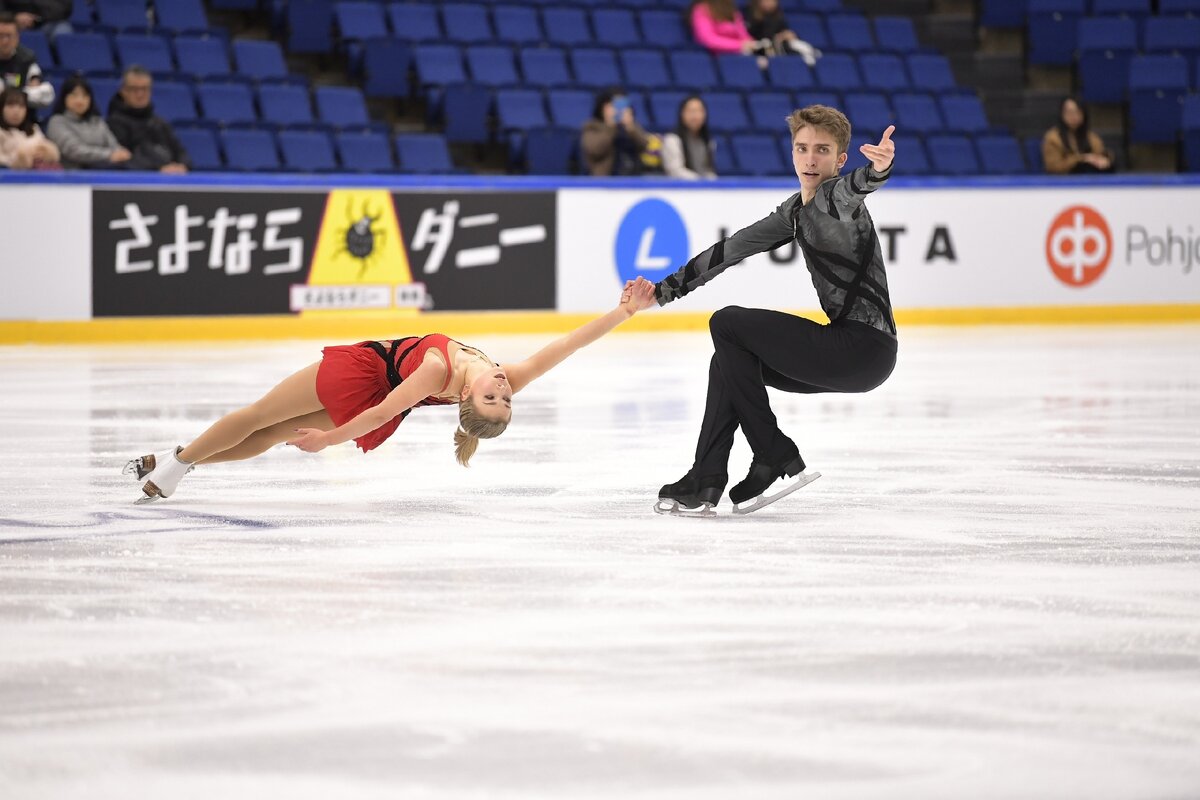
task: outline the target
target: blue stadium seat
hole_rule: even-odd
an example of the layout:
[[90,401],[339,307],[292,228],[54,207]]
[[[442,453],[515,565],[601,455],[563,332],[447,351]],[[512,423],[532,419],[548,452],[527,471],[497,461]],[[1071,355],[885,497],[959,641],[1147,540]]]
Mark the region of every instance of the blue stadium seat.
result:
[[701,95],[708,109],[710,130],[725,133],[750,131],[753,127],[745,109],[741,94],[733,92],[708,92]]
[[328,53],[332,51],[333,45],[331,32],[333,23],[333,0],[289,0],[285,8],[286,27],[288,32],[288,51],[294,53]]
[[521,70],[525,83],[533,87],[555,87],[572,85],[573,81],[568,67],[564,50],[557,48],[523,48],[519,54]]
[[570,128],[578,131],[586,120],[591,117],[594,104],[594,97],[592,93],[580,90],[559,89],[550,91],[547,98],[550,112],[550,118],[554,126]]
[[445,138],[437,134],[398,134],[394,139],[399,171],[406,173],[423,174],[443,174],[456,172]]
[[289,76],[283,53],[279,44],[273,41],[236,40],[233,43],[233,51],[238,73],[257,81],[267,81],[286,80]]
[[865,53],[875,51],[876,46],[867,18],[858,13],[842,13],[827,16],[828,28],[831,48],[855,53]]
[[1180,56],[1150,55],[1133,58],[1130,65],[1129,94],[1130,141],[1142,143],[1172,143],[1176,141],[1181,119],[1183,98],[1188,92],[1188,61]]
[[389,138],[384,134],[366,131],[339,133],[335,135],[335,143],[339,159],[344,169],[355,172],[391,172],[395,167]]
[[990,128],[983,105],[978,96],[971,94],[954,94],[943,96],[939,98],[946,131],[957,133],[984,133],[989,132]]
[[525,135],[525,156],[527,173],[538,175],[563,175],[572,174],[571,163],[579,137],[579,130],[559,127],[542,127],[528,130]]
[[875,144],[878,142],[877,138],[873,140],[865,136],[854,135],[851,139],[850,143],[847,149],[847,161],[840,173],[844,175],[847,174],[860,167],[867,166],[870,162],[861,152],[859,148],[864,144]]
[[917,136],[900,135],[892,137],[895,147],[895,158],[893,169],[894,175],[928,175],[931,171],[931,166],[922,139]]
[[445,40],[435,5],[424,3],[391,3],[386,6],[394,35],[401,40],[412,42],[440,43]]
[[357,87],[333,86],[319,86],[313,91],[318,119],[339,129],[357,129],[368,128],[372,125],[361,89]]
[[751,121],[755,129],[762,131],[783,131],[785,118],[795,110],[790,93],[764,91],[747,94],[746,101]]
[[1200,14],[1200,0],[1159,0],[1158,5],[1159,13],[1165,15],[1172,15],[1189,13]]
[[674,11],[652,8],[639,11],[639,19],[644,41],[648,45],[665,49],[674,49],[688,46],[692,41],[690,32],[684,27],[681,14]]
[[727,137],[722,135],[712,135],[711,140],[713,147],[714,171],[721,176],[732,176],[740,174],[740,170],[736,162]]
[[216,37],[176,37],[173,42],[177,62],[181,73],[200,78],[226,76],[231,73],[231,66],[225,41]]
[[1025,138],[1022,143],[1022,147],[1030,173],[1037,174],[1045,173],[1042,151],[1043,136],[1031,136]]
[[[653,123],[658,129],[666,131],[674,130],[678,122],[678,113],[680,106],[689,93],[678,91],[660,91],[651,95],[649,102],[649,112]],[[710,118],[712,112],[710,107]]]
[[907,62],[912,85],[915,90],[937,93],[948,91],[956,88],[956,82],[948,60],[943,54],[919,54],[908,55]]
[[369,97],[407,98],[410,93],[408,74],[413,60],[411,45],[396,38],[380,36],[366,40],[363,45],[363,53],[364,93]]
[[933,166],[933,171],[938,174],[958,176],[967,175],[978,175],[981,171],[977,155],[970,139],[966,136],[946,135],[935,135],[927,138],[926,142],[928,154]]
[[512,89],[496,92],[496,112],[498,127],[503,131],[522,131],[537,127],[546,127],[549,123],[545,110],[542,93],[538,91],[526,89]]
[[488,18],[487,9],[482,5],[462,3],[448,3],[440,6],[443,28],[449,41],[467,44],[480,44],[493,41],[494,35]]
[[789,13],[787,17],[791,28],[802,39],[823,50],[831,49],[831,39],[826,27],[823,15],[815,13]]
[[1028,52],[1027,59],[1030,64],[1060,66],[1070,65],[1073,61],[1076,47],[1078,22],[1086,12],[1086,0],[1028,0],[1027,27]]
[[870,89],[888,92],[907,91],[911,86],[903,60],[898,56],[893,54],[869,53],[859,57],[859,63],[864,80],[864,85]]
[[634,47],[642,45],[643,39],[632,10],[624,8],[615,8],[597,7],[592,12],[592,23],[597,43],[618,48],[625,47]]
[[493,17],[498,41],[516,45],[535,45],[540,43],[544,37],[535,7],[531,6],[510,5],[508,6],[496,6],[493,10]]
[[850,121],[853,129],[865,133],[869,132],[881,134],[889,125],[896,123],[895,116],[886,97],[877,93],[847,93],[844,98],[846,114]]
[[165,80],[154,80],[152,96],[155,113],[172,124],[183,121],[191,121],[197,119],[197,112],[193,88],[187,83]]
[[1096,15],[1122,15],[1135,18],[1147,17],[1151,12],[1151,0],[1092,0],[1091,14]]
[[117,71],[108,36],[98,33],[77,33],[73,34],[60,34],[55,40],[59,65],[65,69],[90,73],[113,73]]
[[175,132],[188,155],[191,165],[191,169],[197,171],[207,171],[220,170],[224,168],[215,133],[207,128],[191,128],[179,127]]
[[233,170],[256,171],[274,171],[279,169],[280,163],[274,135],[270,131],[258,129],[228,129],[220,133],[227,166]]
[[1017,28],[1024,27],[1027,13],[1027,0],[980,0],[978,20],[979,24],[984,27]]
[[945,123],[937,104],[932,95],[921,93],[899,93],[892,96],[892,102],[896,117],[898,129],[909,133],[924,134],[939,132],[945,129]]
[[490,89],[481,85],[464,83],[445,86],[443,101],[443,114],[446,138],[449,142],[483,144],[490,140],[488,120],[492,105],[492,94]]
[[276,136],[281,152],[284,167],[289,170],[305,172],[327,172],[336,170],[338,165],[332,142],[328,134],[317,131],[284,130]]
[[623,49],[618,52],[625,79],[625,86],[650,90],[670,88],[673,84],[665,56],[660,49]]
[[879,51],[903,55],[918,52],[920,47],[912,20],[908,17],[892,16],[879,16],[874,19],[875,37]]
[[259,7],[259,0],[210,0],[211,7],[218,10],[251,11],[256,11]]
[[313,113],[308,90],[301,86],[278,84],[264,84],[258,87],[258,102],[263,119],[280,126],[310,127],[316,123]]
[[1023,174],[1027,171],[1022,155],[1021,146],[1015,138],[1009,135],[986,135],[976,137],[975,142],[983,174],[996,175],[1012,175]]
[[91,28],[95,23],[94,10],[90,3],[84,2],[73,2],[71,8],[71,13],[68,20],[76,31],[81,31]]
[[51,69],[57,65],[57,61],[50,46],[47,36],[43,31],[35,29],[20,31],[20,44],[33,52],[35,59],[43,71]]
[[147,13],[147,3],[143,0],[95,0],[94,4],[97,24],[118,31],[143,32],[153,27]]
[[1190,57],[1200,53],[1200,17],[1151,17],[1145,21],[1143,44],[1143,51],[1149,53],[1160,53],[1164,54],[1179,53]]
[[842,96],[836,92],[831,92],[811,90],[798,91],[794,95],[796,108],[801,108],[811,105],[823,105],[835,108],[841,108],[843,104]]
[[197,95],[202,114],[205,119],[224,125],[252,125],[258,122],[259,118],[254,106],[253,98],[249,87],[240,83],[200,83],[197,88]]
[[706,90],[720,84],[714,65],[712,56],[706,51],[694,50],[670,51],[669,58],[676,86],[696,90]]
[[849,54],[839,53],[832,53],[824,56],[817,63],[815,70],[817,81],[822,88],[840,91],[850,91],[862,89],[863,82],[855,58]]
[[1137,23],[1132,19],[1117,17],[1093,17],[1082,19],[1079,24],[1078,39],[1079,54],[1077,68],[1081,84],[1081,94],[1084,101],[1102,103],[1118,103],[1123,101],[1127,90],[1129,62],[1137,48]]
[[729,54],[717,57],[716,61],[722,84],[727,88],[746,91],[752,91],[764,88],[766,83],[763,72],[758,66],[757,59],[753,56]]
[[548,42],[554,45],[569,46],[584,46],[593,44],[594,40],[588,22],[586,13],[583,9],[567,7],[547,7],[542,10],[542,23]]
[[841,0],[803,0],[803,6],[809,11],[826,14],[836,13],[843,10]]
[[176,33],[190,32],[201,33],[209,33],[210,27],[208,19],[201,0],[169,0],[169,2],[156,2],[155,9],[158,27]]
[[577,48],[570,51],[570,61],[577,85],[599,89],[622,84],[622,78],[614,51],[609,49],[593,48]]
[[414,50],[414,61],[418,83],[425,87],[467,82],[467,77],[463,66],[461,53],[458,47],[451,45],[418,45]]
[[385,15],[385,8],[381,3],[370,0],[343,0],[335,5],[335,18],[341,37],[344,41],[361,41],[387,33],[387,25]]
[[1185,99],[1181,112],[1181,126],[1184,169],[1189,172],[1200,172],[1200,94],[1192,94]]
[[760,134],[745,134],[731,136],[731,145],[739,173],[755,176],[765,176],[786,175],[790,169],[782,158],[777,138]]
[[815,78],[810,68],[800,58],[786,57],[769,59],[767,74],[770,84],[775,88],[788,91],[796,91],[804,89],[809,89],[815,86]]
[[491,87],[508,86],[517,86],[521,84],[512,50],[508,46],[490,45],[483,45],[466,48],[467,66],[473,81],[478,84]]
[[[119,62],[123,68],[135,64],[141,65],[156,76],[164,76],[175,71],[171,49],[166,39],[157,35],[135,34],[117,34],[114,41]],[[26,36],[22,34],[22,43],[25,44]]]
[[[96,77],[88,79],[92,89],[95,108],[102,116],[106,113],[112,98],[117,94],[121,81],[120,77],[111,76],[109,77]],[[194,98],[191,113],[192,118],[196,117]]]

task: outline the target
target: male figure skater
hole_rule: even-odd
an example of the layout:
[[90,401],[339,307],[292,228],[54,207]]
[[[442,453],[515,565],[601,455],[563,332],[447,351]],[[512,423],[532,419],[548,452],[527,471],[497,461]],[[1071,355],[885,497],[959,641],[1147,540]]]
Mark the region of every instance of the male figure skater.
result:
[[[740,426],[754,453],[748,476],[729,490],[735,513],[750,513],[818,478],[821,473],[808,473],[796,444],[781,431],[769,404],[766,386],[794,393],[867,392],[885,381],[895,366],[897,343],[880,242],[863,200],[889,178],[894,154],[891,125],[877,144],[859,148],[871,163],[841,177],[838,173],[845,163],[852,129],[846,116],[832,107],[813,105],[793,112],[787,119],[792,138],[793,166],[802,188],[768,216],[707,249],[654,287],[660,306],[681,298],[747,257],[797,240],[822,306],[830,321],[828,326],[777,311],[729,306],[714,313],[709,323],[715,350],[710,366],[707,402],[693,466],[681,480],[661,487],[656,512],[711,516],[728,480],[728,459],[736,429]],[[796,479],[767,494],[779,478]]]

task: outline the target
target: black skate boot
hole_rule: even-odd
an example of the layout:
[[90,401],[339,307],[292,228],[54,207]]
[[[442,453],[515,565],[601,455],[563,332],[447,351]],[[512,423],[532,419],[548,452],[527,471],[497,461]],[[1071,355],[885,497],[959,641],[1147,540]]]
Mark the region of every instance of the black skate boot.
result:
[[709,475],[698,477],[690,469],[687,474],[676,483],[665,485],[660,489],[659,499],[654,508],[656,513],[680,516],[716,516],[712,509],[719,501],[728,480],[727,475]]
[[[733,514],[748,514],[774,502],[819,478],[820,472],[807,473],[803,459],[798,454],[781,465],[773,466],[758,460],[753,460],[747,477],[729,490],[729,498],[734,505]],[[769,495],[763,494],[781,478],[794,479],[780,485],[775,492]]]

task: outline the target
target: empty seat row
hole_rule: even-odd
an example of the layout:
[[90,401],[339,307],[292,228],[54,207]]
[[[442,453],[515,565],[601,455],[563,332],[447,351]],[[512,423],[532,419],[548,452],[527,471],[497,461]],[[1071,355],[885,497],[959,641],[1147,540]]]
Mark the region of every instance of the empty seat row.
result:
[[283,131],[276,133],[259,129],[233,129],[215,132],[205,128],[181,127],[177,132],[196,169],[203,170],[288,171],[311,172],[331,171],[390,172],[437,174],[456,172],[445,139],[437,134],[400,134],[391,139],[384,134],[371,132],[340,133],[334,136],[318,131]]
[[[1069,0],[979,0],[979,24],[986,27],[1023,27],[1032,16],[1058,14],[1070,17],[1084,15],[1146,17],[1156,12],[1152,0]],[[1157,13],[1174,15],[1189,14],[1200,14],[1200,0],[1157,0]]]
[[93,0],[89,3],[84,0],[75,0],[69,20],[76,30],[85,30],[96,26],[119,31],[158,29],[178,33],[191,33],[208,32],[210,27],[202,0],[158,0],[151,5],[144,0]]

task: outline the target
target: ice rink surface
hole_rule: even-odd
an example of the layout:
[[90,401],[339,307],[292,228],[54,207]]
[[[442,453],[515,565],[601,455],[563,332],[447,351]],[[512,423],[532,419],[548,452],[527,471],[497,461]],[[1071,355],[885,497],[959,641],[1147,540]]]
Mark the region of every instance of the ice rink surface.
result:
[[[137,486],[119,473],[128,458],[185,441],[319,355],[320,343],[141,347],[0,347],[0,798],[303,798],[1195,798],[1200,796],[1200,326],[902,329],[899,363],[889,383],[867,395],[772,395],[779,418],[821,480],[753,516],[705,521],[658,517],[650,511],[658,488],[690,466],[711,348],[705,335],[612,334],[516,397],[514,425],[464,470],[452,461],[453,410],[419,409],[382,448],[364,457],[348,443],[314,456],[281,447],[252,462],[198,468],[168,501],[136,508]],[[549,337],[485,337],[472,341],[501,362],[525,356]],[[739,436],[730,475],[744,476],[750,456]]]

